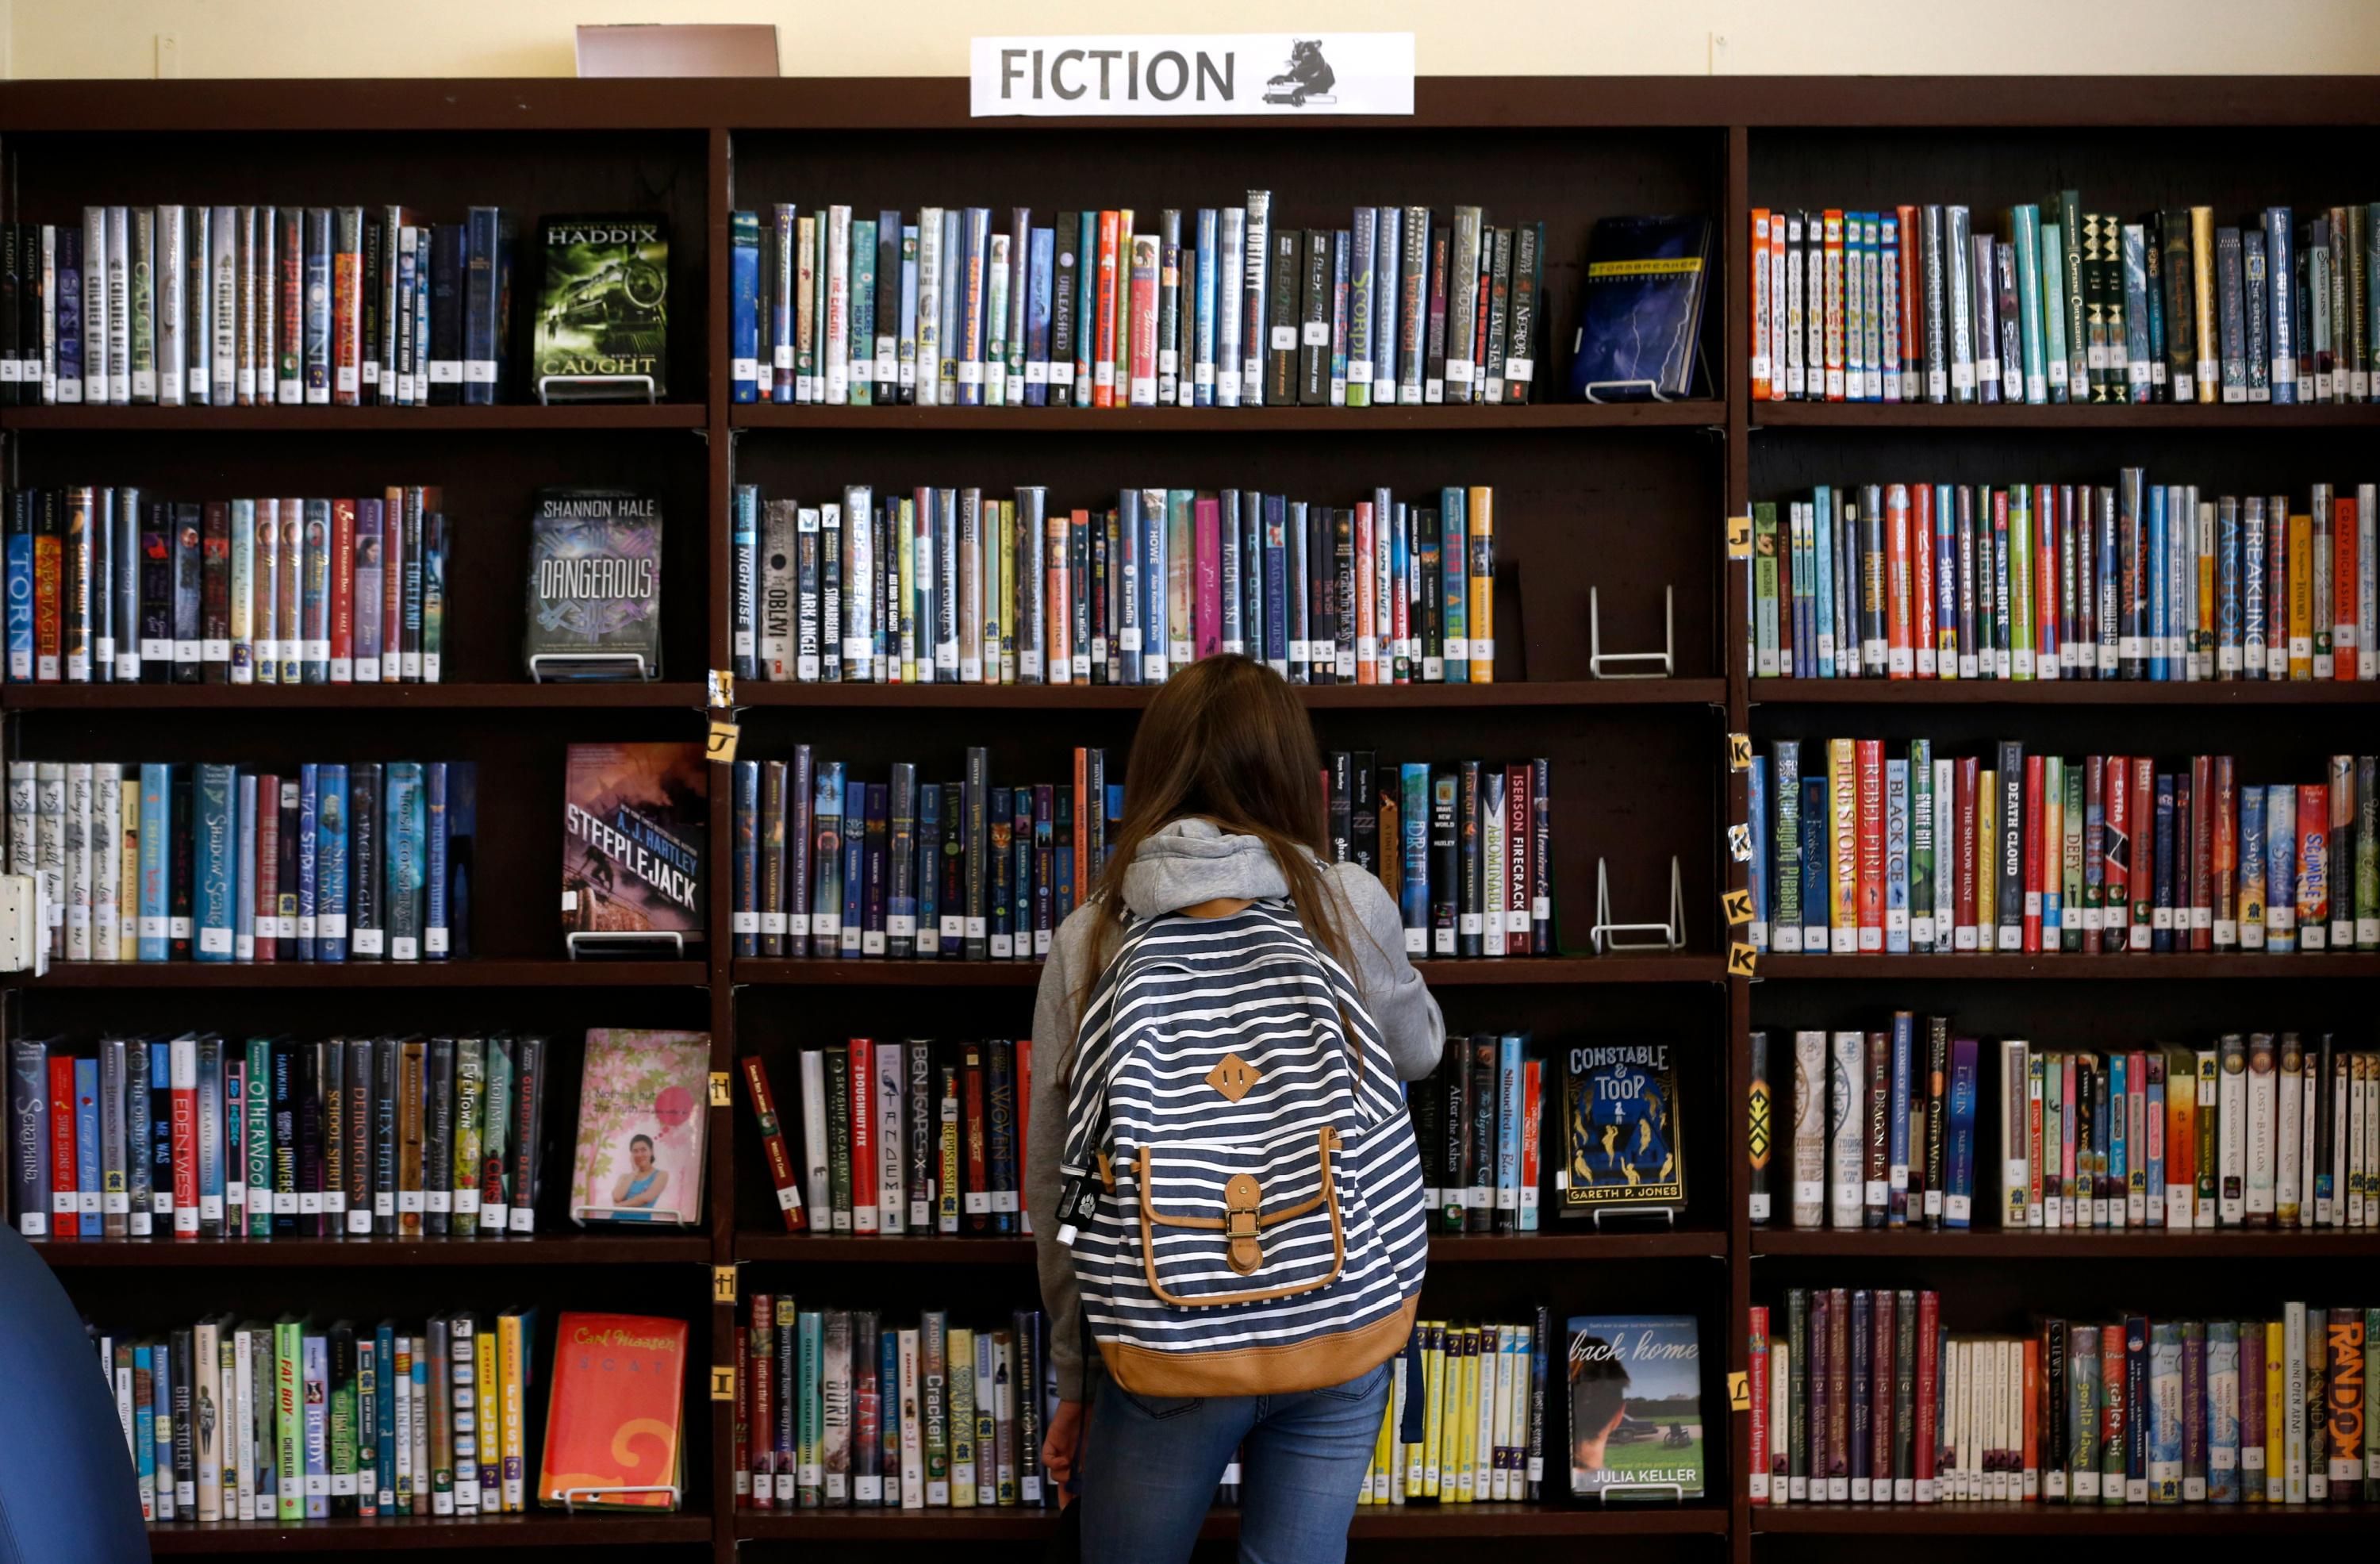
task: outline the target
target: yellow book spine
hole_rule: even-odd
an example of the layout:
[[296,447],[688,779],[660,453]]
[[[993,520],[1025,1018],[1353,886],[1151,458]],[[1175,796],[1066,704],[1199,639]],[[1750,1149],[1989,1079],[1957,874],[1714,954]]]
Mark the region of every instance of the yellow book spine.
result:
[[501,1464],[502,1511],[507,1513],[526,1512],[525,1404],[528,1375],[528,1344],[524,1338],[524,1318],[518,1312],[507,1311],[498,1316],[499,1450]]
[[496,1332],[482,1328],[474,1337],[477,1400],[476,1416],[477,1444],[482,1513],[498,1512],[501,1508],[501,1447],[498,1340]]
[[1494,573],[1493,521],[1493,488],[1477,485],[1468,490],[1467,567],[1470,678],[1473,683],[1493,683],[1495,652],[1492,600]]
[[1833,951],[1840,954],[1855,953],[1858,935],[1857,888],[1858,780],[1853,739],[1828,739],[1828,785],[1832,806],[1831,833]]
[[2285,1500],[2287,1472],[2285,1407],[2284,1394],[2287,1379],[2285,1324],[2277,1320],[2265,1323],[2265,1500],[2273,1504]]
[[1992,769],[1980,772],[1976,799],[1978,858],[1976,882],[1978,950],[1995,949],[1998,920],[1997,901],[2000,796],[1998,773]]
[[1460,1502],[1477,1502],[1479,1469],[1478,1432],[1481,1356],[1481,1334],[1476,1327],[1465,1327],[1463,1349],[1463,1395],[1462,1412],[1463,1472],[1459,1487]]
[[[1132,331],[1131,327],[1132,290],[1130,279],[1135,215],[1134,209],[1118,209],[1116,263],[1112,283],[1115,296],[1112,376],[1114,390],[1113,406],[1120,410],[1129,406]],[[1164,619],[1160,610],[1157,622],[1161,627]]]
[[2218,398],[2220,379],[2214,293],[2215,238],[2212,207],[2196,206],[2190,208],[2192,294],[2195,320],[2195,342],[2198,358],[2195,385],[2199,403],[2215,403]]
[[1436,1498],[1441,1496],[1441,1427],[1444,1407],[1444,1325],[1439,1321],[1425,1325],[1423,1440],[1419,1456],[1421,1475],[1418,1486],[1411,1489],[1415,1497]]
[[2289,518],[2288,547],[2289,636],[2289,676],[2291,680],[2305,681],[2313,678],[2313,609],[2312,592],[2312,517],[2301,514]]

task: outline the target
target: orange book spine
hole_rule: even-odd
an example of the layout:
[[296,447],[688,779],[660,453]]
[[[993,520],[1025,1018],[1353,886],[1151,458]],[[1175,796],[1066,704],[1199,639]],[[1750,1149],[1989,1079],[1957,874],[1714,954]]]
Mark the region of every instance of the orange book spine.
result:
[[1092,399],[1094,408],[1111,408],[1114,404],[1114,366],[1116,356],[1118,312],[1118,250],[1119,214],[1114,211],[1103,211],[1099,214]]
[[1493,544],[1493,489],[1480,485],[1468,490],[1467,526],[1469,555],[1467,605],[1469,633],[1469,678],[1474,684],[1493,683],[1495,660],[1493,614],[1494,548]]

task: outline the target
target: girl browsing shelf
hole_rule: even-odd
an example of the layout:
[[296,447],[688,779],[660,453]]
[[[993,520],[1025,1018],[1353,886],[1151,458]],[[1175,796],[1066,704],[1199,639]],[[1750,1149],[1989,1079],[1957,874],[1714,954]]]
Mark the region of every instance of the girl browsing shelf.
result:
[[1421,1079],[1439,1063],[1444,1029],[1438,1007],[1406,958],[1398,907],[1374,874],[1354,863],[1327,864],[1318,752],[1306,714],[1284,680],[1250,658],[1203,658],[1160,689],[1132,749],[1122,821],[1089,896],[1060,929],[1040,983],[1035,1025],[1059,1062],[1034,1081],[1026,1186],[1060,1399],[1042,1453],[1053,1482],[1079,1499],[1086,1564],[1157,1564],[1186,1558],[1233,1452],[1242,1463],[1240,1558],[1272,1564],[1339,1561],[1390,1386],[1390,1363],[1410,1335],[1427,1251],[1418,1161],[1397,1081]]

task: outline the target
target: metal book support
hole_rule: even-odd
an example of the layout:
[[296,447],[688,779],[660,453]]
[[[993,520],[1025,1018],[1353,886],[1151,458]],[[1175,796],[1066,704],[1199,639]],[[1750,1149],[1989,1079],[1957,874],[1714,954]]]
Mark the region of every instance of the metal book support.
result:
[[1593,1227],[1600,1230],[1606,1217],[1626,1218],[1632,1221],[1655,1221],[1672,1229],[1676,1227],[1677,1212],[1673,1206],[1663,1204],[1622,1203],[1608,1206],[1598,1206],[1589,1209]]
[[[554,669],[554,682],[570,682],[581,679],[581,674],[571,671],[576,667],[590,673],[605,667],[614,667],[634,678],[621,678],[615,682],[650,681],[655,674],[641,653],[553,653],[535,654],[527,660],[532,682],[547,682],[548,669]],[[596,682],[590,678],[582,681]]]
[[1663,678],[1674,676],[1674,589],[1664,583],[1664,647],[1658,652],[1603,653],[1599,644],[1599,589],[1590,586],[1590,677],[1598,679]]
[[[1612,919],[1606,860],[1597,858],[1597,919],[1591,930],[1591,940],[1597,956],[1617,952],[1653,951],[1674,952],[1683,947],[1684,905],[1679,860],[1672,854],[1669,914],[1667,923],[1615,923]],[[1648,935],[1659,935],[1655,939],[1624,936],[1641,936]]]
[[[624,398],[652,403],[659,401],[655,376],[644,374],[615,374],[541,375],[536,383],[540,403],[599,401],[624,399],[612,394],[618,390],[641,388],[642,397]],[[555,393],[558,387],[563,393],[558,398]]]
[[558,1496],[566,1513],[574,1513],[580,1501],[594,1505],[596,1496],[631,1495],[658,1493],[669,1496],[669,1509],[674,1511],[682,1506],[682,1493],[677,1484],[605,1486],[601,1485],[575,1487],[561,1490]]
[[1682,1485],[1675,1482],[1632,1482],[1609,1485],[1598,1490],[1597,1497],[1605,1501],[1624,1496],[1633,1498],[1662,1498],[1682,1503],[1685,1497]]
[[583,956],[639,955],[682,959],[685,953],[684,935],[675,931],[577,931],[565,935],[565,945],[570,959],[577,959]]

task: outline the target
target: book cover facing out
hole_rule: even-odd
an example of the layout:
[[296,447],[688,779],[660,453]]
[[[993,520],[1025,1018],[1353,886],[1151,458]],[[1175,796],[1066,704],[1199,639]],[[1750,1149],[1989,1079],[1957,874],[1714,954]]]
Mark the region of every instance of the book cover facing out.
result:
[[[708,764],[699,743],[573,744],[567,757],[563,902],[565,930],[573,933],[680,935],[688,946],[699,946],[705,934],[704,870],[708,813]],[[636,941],[623,941],[616,948],[638,953]]]
[[625,489],[550,487],[539,490],[530,532],[524,656],[531,678],[552,680],[630,680],[660,678],[660,574],[663,522],[659,499]]
[[575,1221],[691,1225],[699,1220],[704,1162],[710,1039],[704,1032],[596,1029],[587,1033],[570,1211]]
[[1571,1407],[1571,1486],[1574,1496],[1613,1499],[1692,1499],[1705,1495],[1705,1433],[1700,1407],[1701,1375],[1696,1322],[1689,1315],[1585,1315],[1568,1318],[1568,1375]]
[[1709,223],[1704,216],[1609,216],[1598,221],[1591,238],[1578,341],[1571,373],[1571,394],[1577,399],[1605,401],[1679,398],[1692,394],[1706,283]]
[[1617,1043],[1573,1045],[1564,1059],[1562,1105],[1566,1150],[1560,1209],[1565,1216],[1584,1216],[1599,1210],[1647,1216],[1665,1209],[1681,1217],[1686,1202],[1672,1045],[1666,1043]]
[[673,1492],[621,1492],[628,1488],[674,1488],[682,1485],[682,1426],[688,1326],[685,1321],[624,1314],[565,1313],[558,1321],[538,1496],[540,1505],[561,1508],[566,1493],[578,1507],[674,1509],[679,1501]]
[[540,225],[544,275],[538,301],[533,340],[534,388],[545,400],[648,399],[665,397],[669,250],[668,220],[661,213],[547,217]]

